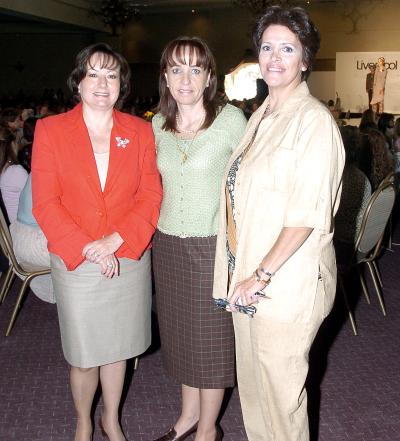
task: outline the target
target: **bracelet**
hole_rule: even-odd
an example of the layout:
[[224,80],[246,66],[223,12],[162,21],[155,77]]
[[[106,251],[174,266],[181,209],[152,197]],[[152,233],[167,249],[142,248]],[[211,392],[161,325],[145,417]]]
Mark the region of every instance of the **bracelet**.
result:
[[272,278],[275,274],[276,273],[271,273],[263,268],[261,265],[258,269],[259,270],[264,274],[270,278]]
[[269,284],[271,280],[266,280],[261,277],[258,272],[258,269],[256,269],[253,274],[254,277],[258,283],[260,283],[264,284],[263,289]]

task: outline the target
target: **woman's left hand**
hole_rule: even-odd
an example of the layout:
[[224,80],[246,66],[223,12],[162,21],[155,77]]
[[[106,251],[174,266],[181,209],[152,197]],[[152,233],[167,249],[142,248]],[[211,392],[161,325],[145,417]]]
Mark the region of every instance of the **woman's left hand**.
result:
[[104,258],[113,254],[119,249],[123,242],[123,240],[120,235],[116,231],[108,236],[98,240],[88,243],[83,249],[82,253],[85,258],[89,261],[93,263],[100,263]]
[[[260,291],[264,288],[264,284],[256,280],[253,275],[236,284],[235,288],[232,294],[228,299],[228,300],[231,305],[230,310],[235,311],[236,309],[233,305],[237,304],[245,306],[250,305],[254,303],[258,303],[260,297],[254,294]],[[264,296],[260,298],[265,298]]]
[[115,256],[114,254],[111,255],[106,257],[100,260],[99,264],[101,268],[101,272],[105,277],[110,278],[114,277],[115,276],[119,276],[119,264],[118,260]]

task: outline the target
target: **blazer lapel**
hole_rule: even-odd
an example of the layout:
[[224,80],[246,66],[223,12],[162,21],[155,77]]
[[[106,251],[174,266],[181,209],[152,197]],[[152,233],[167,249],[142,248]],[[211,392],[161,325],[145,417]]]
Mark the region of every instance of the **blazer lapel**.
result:
[[86,181],[96,197],[101,197],[101,187],[93,150],[88,131],[83,119],[82,108],[82,104],[80,103],[68,114],[68,118],[66,118],[66,129],[69,133],[69,138],[71,142],[71,148],[72,160],[74,161],[77,173],[83,173]]
[[[123,119],[118,112],[114,110],[113,115],[113,126],[110,139],[110,151],[108,171],[104,190],[104,194],[108,193],[111,190],[117,179],[120,171],[122,167],[126,166],[127,160],[132,157],[132,148],[137,152],[136,140],[137,134],[131,124],[129,127],[123,123]],[[133,169],[131,173],[135,173]]]

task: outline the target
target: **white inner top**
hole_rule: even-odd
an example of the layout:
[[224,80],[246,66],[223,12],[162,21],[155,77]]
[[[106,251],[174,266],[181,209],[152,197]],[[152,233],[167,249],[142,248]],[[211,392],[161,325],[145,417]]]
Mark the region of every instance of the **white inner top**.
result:
[[104,191],[107,176],[109,161],[109,152],[105,152],[103,153],[94,153],[95,158],[99,177],[102,191]]

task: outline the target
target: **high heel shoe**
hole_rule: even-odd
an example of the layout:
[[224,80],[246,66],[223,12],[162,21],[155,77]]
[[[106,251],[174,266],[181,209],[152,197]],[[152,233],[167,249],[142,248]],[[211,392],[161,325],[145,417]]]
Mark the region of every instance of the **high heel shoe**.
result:
[[[197,427],[198,423],[196,422],[192,427],[182,434],[178,436],[173,426],[166,434],[165,434],[159,438],[158,438],[153,441],[182,441],[184,440],[193,433],[197,431]],[[216,441],[218,441],[217,438]]]

